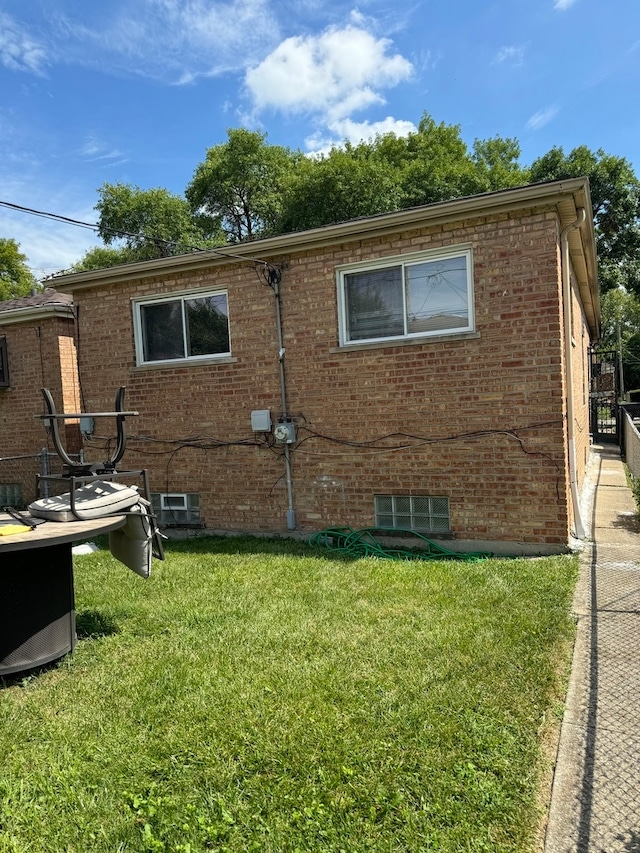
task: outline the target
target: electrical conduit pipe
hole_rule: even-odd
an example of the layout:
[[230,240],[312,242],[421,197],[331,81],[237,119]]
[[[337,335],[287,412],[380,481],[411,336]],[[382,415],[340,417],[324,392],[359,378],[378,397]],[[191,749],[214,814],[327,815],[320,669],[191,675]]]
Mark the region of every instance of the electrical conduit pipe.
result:
[[[285,368],[284,360],[285,356],[285,350],[283,340],[279,281],[274,281],[273,287],[276,309],[276,320],[279,352],[278,353],[280,380],[282,417],[288,419]],[[291,468],[291,458],[289,444],[285,442],[284,449],[285,475],[288,505],[286,516],[288,529],[293,531],[296,527],[296,521],[293,497],[293,486]]]

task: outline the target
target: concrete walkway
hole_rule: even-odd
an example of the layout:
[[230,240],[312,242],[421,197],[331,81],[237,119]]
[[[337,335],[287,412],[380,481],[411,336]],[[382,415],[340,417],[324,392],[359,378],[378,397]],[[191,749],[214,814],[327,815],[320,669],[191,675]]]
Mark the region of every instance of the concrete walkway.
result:
[[591,542],[584,552],[574,603],[578,625],[572,672],[562,727],[544,853],[640,853],[640,527],[636,519],[636,505],[626,481],[624,469],[617,446],[594,446],[590,464],[591,504],[586,513]]

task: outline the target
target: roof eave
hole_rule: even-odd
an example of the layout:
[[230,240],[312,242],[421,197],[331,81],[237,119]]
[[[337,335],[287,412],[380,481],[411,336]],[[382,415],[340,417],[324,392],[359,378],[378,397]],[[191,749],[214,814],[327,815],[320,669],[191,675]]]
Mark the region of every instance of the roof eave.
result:
[[55,278],[55,289],[64,292],[89,288],[111,283],[156,276],[160,274],[186,272],[207,266],[235,263],[273,260],[282,254],[330,245],[341,241],[373,237],[424,224],[438,224],[484,214],[506,212],[524,208],[528,206],[555,203],[564,196],[588,191],[588,183],[584,177],[560,181],[530,185],[372,216],[300,232],[294,232],[258,240],[190,254],[120,265],[103,269],[66,274]]
[[20,308],[13,309],[6,311],[0,311],[0,326],[15,325],[13,324],[36,321],[58,317],[69,319],[73,317],[73,309],[71,305],[50,305],[43,306]]
[[592,205],[588,182],[585,178],[582,184],[558,203],[558,209],[561,227],[565,228],[579,221],[581,209],[585,212],[584,220],[579,227],[568,232],[569,254],[582,304],[592,339],[597,341],[600,336],[600,297],[599,293],[597,259],[595,247],[595,232],[592,211]]

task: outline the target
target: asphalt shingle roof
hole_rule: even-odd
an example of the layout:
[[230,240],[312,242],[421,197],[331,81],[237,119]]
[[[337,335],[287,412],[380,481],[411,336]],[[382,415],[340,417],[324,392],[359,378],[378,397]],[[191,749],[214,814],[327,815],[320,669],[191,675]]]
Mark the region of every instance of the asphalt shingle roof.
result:
[[0,301],[0,312],[7,312],[22,308],[32,308],[52,306],[68,307],[73,305],[73,298],[71,294],[60,293],[51,288],[46,289],[34,295],[26,297],[19,297],[3,301]]

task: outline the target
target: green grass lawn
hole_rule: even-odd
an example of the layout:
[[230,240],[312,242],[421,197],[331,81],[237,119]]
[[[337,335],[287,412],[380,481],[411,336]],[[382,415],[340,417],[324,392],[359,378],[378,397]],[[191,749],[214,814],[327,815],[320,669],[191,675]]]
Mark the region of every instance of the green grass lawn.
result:
[[206,538],[169,544],[166,563],[155,563],[152,577],[146,582],[113,560],[107,551],[75,559],[79,642],[74,653],[52,668],[0,688],[0,853],[74,853],[243,851],[336,851],[448,851],[534,851],[540,818],[540,785],[546,769],[541,742],[559,711],[573,635],[570,601],[577,570],[576,557],[500,560],[471,563],[340,559],[297,542]]

